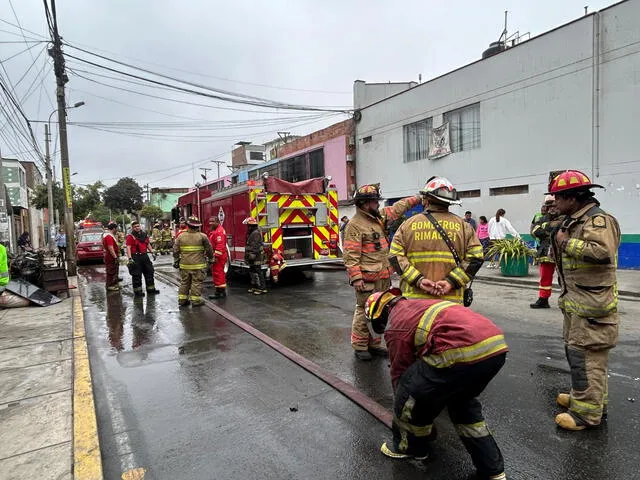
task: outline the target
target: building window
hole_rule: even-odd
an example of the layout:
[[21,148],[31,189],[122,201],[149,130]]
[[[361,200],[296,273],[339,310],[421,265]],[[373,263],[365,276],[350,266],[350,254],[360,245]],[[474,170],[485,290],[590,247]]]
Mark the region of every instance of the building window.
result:
[[319,149],[309,153],[309,168],[310,166],[309,178],[324,177],[325,173],[324,164],[324,149]]
[[249,154],[249,159],[252,160],[264,161],[264,154],[263,152],[255,151],[250,151]]
[[480,104],[476,103],[459,109],[444,113],[443,118],[444,123],[449,122],[450,142],[451,152],[457,152],[480,148]]
[[490,196],[510,195],[519,194],[525,194],[529,193],[529,185],[516,185],[514,186],[498,187],[494,188],[490,188],[489,191]]
[[429,118],[404,126],[404,163],[426,159],[428,155],[429,142],[432,132],[432,119],[430,116]]
[[370,143],[372,140],[372,136],[367,136],[363,138],[363,143]]
[[472,190],[458,191],[459,198],[474,198],[481,197],[481,190],[479,189],[474,189],[476,190]]
[[281,173],[280,177],[285,181],[294,182],[300,181],[306,179],[305,175],[307,172],[306,155],[301,155],[283,161],[281,164]]

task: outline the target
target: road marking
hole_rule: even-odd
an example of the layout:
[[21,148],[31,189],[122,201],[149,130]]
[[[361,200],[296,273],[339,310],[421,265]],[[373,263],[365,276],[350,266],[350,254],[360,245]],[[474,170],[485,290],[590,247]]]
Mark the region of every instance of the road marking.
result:
[[73,295],[73,363],[74,367],[73,388],[73,446],[74,468],[74,480],[103,480],[101,457],[93,393],[93,389],[84,326],[84,319],[80,295]]
[[122,480],[142,480],[144,479],[146,470],[143,468],[137,468],[135,469],[129,470],[125,472],[121,475]]

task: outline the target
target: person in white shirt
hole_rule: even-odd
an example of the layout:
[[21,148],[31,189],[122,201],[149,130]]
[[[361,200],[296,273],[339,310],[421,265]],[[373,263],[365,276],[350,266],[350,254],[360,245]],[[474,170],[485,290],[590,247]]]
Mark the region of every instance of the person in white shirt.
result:
[[[506,238],[506,235],[509,234],[517,238],[521,238],[519,234],[508,220],[504,216],[506,212],[504,209],[498,209],[495,216],[490,219],[488,223],[488,230],[490,242]],[[487,268],[496,268],[495,259],[492,258]]]

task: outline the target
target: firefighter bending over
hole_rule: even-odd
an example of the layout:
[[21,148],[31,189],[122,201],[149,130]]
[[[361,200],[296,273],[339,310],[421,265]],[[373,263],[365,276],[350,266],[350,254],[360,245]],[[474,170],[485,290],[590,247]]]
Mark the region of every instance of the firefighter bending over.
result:
[[208,237],[213,249],[214,257],[214,261],[211,267],[212,277],[215,293],[208,297],[214,299],[226,297],[226,290],[227,286],[226,281],[225,267],[227,262],[227,235],[225,230],[217,216],[213,216],[209,220],[210,233]]
[[191,216],[186,220],[187,230],[176,238],[173,249],[174,268],[179,268],[181,282],[178,291],[178,306],[187,306],[190,302],[193,307],[203,306],[204,302],[201,295],[202,284],[206,276],[207,265],[213,261],[213,251],[207,236],[199,231],[201,224],[198,217]]
[[558,394],[557,404],[568,409],[568,413],[557,414],[555,421],[561,428],[576,431],[599,425],[606,410],[608,391],[608,358],[610,349],[616,345],[618,334],[618,294],[616,274],[618,249],[620,244],[620,228],[616,218],[602,210],[591,189],[603,187],[591,183],[589,177],[580,171],[568,170],[555,177],[550,184],[549,193],[555,197],[555,206],[558,214],[566,216],[552,236],[552,246],[557,268],[561,292],[558,302],[564,316],[563,336],[566,355],[571,371],[571,392]]
[[425,299],[410,300],[403,298],[399,289],[393,288],[383,292],[376,292],[368,298],[365,307],[366,317],[375,333],[383,333],[388,346],[394,399],[392,429],[393,441],[382,444],[381,453],[395,459],[426,459],[430,453],[430,444],[437,436],[433,421],[446,406],[449,415],[463,444],[469,453],[480,479],[506,480],[502,454],[484,420],[482,406],[477,398],[504,365],[508,348],[502,331],[490,320],[459,304],[443,300]]
[[251,286],[248,291],[256,295],[267,294],[266,281],[265,275],[262,269],[263,261],[263,252],[264,248],[263,239],[257,220],[251,216],[242,221],[247,227],[247,237],[245,249],[245,262],[249,265],[251,281]]
[[420,197],[409,197],[398,201],[393,206],[380,208],[379,202],[381,198],[379,184],[361,186],[354,195],[356,213],[345,228],[343,257],[350,284],[355,288],[356,306],[352,321],[351,344],[357,359],[367,361],[372,360],[372,354],[386,355],[386,349],[381,344],[381,337],[370,333],[364,316],[364,305],[366,300],[372,293],[386,290],[391,286],[390,277],[392,270],[388,259],[389,249],[387,228],[389,223],[398,219],[407,211],[420,203]]
[[[465,287],[471,282],[483,263],[483,249],[472,226],[460,217],[448,211],[450,205],[460,205],[460,201],[457,191],[447,179],[442,177],[430,177],[421,191],[424,212],[413,216],[402,224],[394,236],[390,251],[391,255],[390,261],[401,278],[400,289],[406,298],[440,298],[462,304],[464,300]],[[449,245],[443,234],[450,240]]]

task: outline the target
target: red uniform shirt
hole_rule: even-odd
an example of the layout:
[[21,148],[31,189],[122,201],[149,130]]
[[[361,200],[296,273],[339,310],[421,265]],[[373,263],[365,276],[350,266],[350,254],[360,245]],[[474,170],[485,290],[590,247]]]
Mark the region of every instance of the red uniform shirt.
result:
[[105,258],[113,258],[108,247],[112,246],[114,251],[118,256],[119,248],[117,244],[117,241],[113,234],[107,232],[103,237],[102,241],[104,249]]
[[137,240],[132,234],[128,234],[126,238],[126,245],[131,247],[131,254],[141,253],[143,254],[147,253],[148,248],[150,240],[148,236],[146,237],[144,242]]
[[209,233],[208,237],[214,251],[214,256],[219,258],[226,257],[227,252],[226,248],[227,240],[226,232],[222,225],[219,225],[216,229]]
[[502,330],[487,318],[459,304],[440,300],[401,300],[391,309],[387,328],[384,335],[388,349],[391,366],[391,377],[394,390],[400,377],[408,367],[420,358],[435,368],[445,368],[458,364],[474,363],[508,351]]

